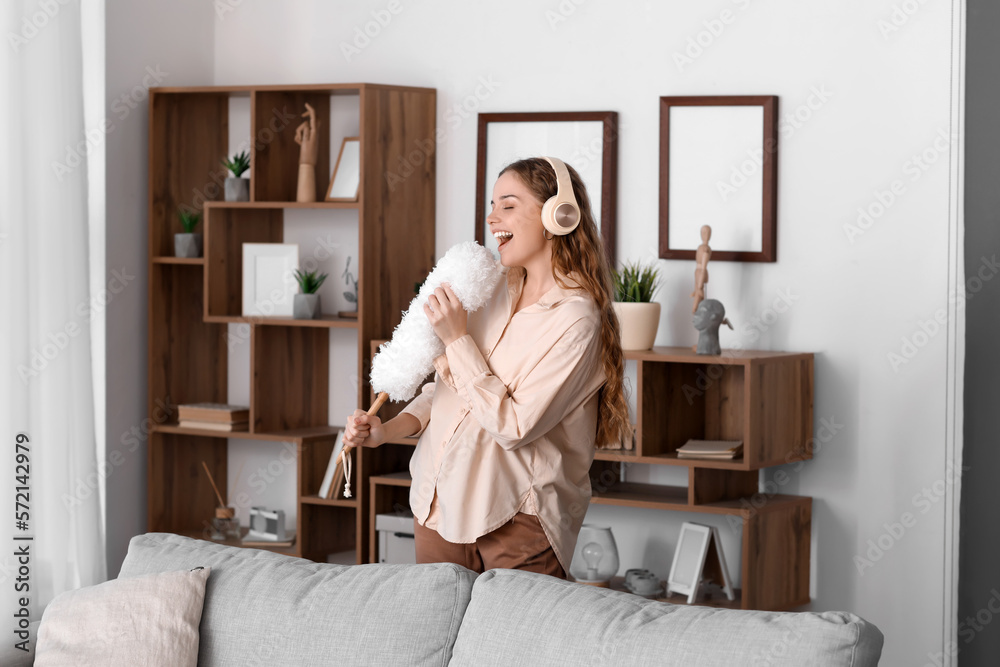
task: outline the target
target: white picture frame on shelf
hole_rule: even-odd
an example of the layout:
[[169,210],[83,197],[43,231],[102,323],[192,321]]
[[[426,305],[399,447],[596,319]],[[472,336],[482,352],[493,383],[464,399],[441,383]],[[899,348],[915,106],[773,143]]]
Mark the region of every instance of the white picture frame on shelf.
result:
[[294,296],[298,291],[298,283],[295,277],[295,272],[298,268],[299,254],[298,244],[243,243],[243,302],[242,312],[244,316],[285,317],[292,317]]
[[666,585],[666,597],[676,593],[687,595],[688,605],[696,602],[702,582],[707,557],[712,560],[711,572],[722,573],[720,585],[727,598],[732,601],[735,597],[722,549],[721,539],[717,527],[688,522],[683,522]]
[[335,168],[326,196],[326,201],[347,202],[354,202],[358,200],[360,181],[360,161],[361,157],[360,144],[360,137],[345,137],[342,143]]
[[674,593],[687,595],[689,604],[694,603],[697,597],[706,555],[708,550],[708,545],[712,535],[710,527],[688,522],[683,522],[681,529],[667,581],[666,592],[667,597]]

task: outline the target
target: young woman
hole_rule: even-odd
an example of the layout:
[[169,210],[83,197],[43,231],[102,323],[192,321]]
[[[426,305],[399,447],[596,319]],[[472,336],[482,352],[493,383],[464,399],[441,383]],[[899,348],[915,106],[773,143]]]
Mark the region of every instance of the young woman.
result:
[[[352,446],[375,446],[400,437],[421,433],[410,463],[411,480],[410,503],[414,514],[417,562],[454,562],[479,572],[494,568],[523,569],[565,578],[591,495],[589,472],[596,448],[618,448],[632,434],[623,389],[623,360],[618,322],[612,305],[611,273],[585,188],[576,171],[555,159],[535,158],[514,162],[501,172],[493,190],[489,228],[497,239],[505,277],[485,307],[469,315],[446,284],[429,297],[425,312],[447,351],[435,361],[436,376],[399,416],[384,423],[358,410],[347,419],[345,442]],[[544,205],[574,199],[580,213],[574,218],[572,207]],[[542,224],[543,211],[550,216],[548,228]]]

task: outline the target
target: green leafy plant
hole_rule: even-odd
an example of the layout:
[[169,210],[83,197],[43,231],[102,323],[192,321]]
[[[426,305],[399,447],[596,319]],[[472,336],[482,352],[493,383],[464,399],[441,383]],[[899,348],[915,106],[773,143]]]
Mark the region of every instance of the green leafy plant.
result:
[[228,170],[232,173],[234,177],[238,178],[250,168],[250,160],[248,152],[244,151],[232,157],[234,159],[223,158],[222,162]]
[[201,215],[191,210],[182,209],[177,212],[185,233],[193,233],[193,231],[200,221]]
[[294,274],[303,294],[312,294],[316,293],[327,277],[327,273],[318,274],[318,271],[304,272],[297,269]]
[[622,269],[613,271],[613,277],[615,292],[615,301],[622,302],[651,302],[661,283],[658,269],[651,265],[643,265],[637,262],[625,264]]

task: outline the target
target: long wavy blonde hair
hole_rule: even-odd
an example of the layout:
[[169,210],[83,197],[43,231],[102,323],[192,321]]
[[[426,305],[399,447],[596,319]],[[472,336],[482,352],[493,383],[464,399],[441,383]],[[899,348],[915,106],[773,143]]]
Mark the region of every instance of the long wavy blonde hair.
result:
[[[600,313],[601,325],[600,338],[606,383],[600,390],[598,428],[595,444],[598,449],[618,449],[631,440],[632,432],[624,386],[624,362],[618,318],[612,305],[614,296],[611,269],[599,231],[593,215],[586,187],[574,168],[567,164],[575,196],[581,212],[581,223],[572,233],[552,238],[552,255],[553,277],[562,288],[568,287],[561,278],[572,273],[595,301]],[[531,158],[515,162],[505,167],[499,175],[509,172],[516,174],[542,204],[557,193],[557,176],[547,159]]]

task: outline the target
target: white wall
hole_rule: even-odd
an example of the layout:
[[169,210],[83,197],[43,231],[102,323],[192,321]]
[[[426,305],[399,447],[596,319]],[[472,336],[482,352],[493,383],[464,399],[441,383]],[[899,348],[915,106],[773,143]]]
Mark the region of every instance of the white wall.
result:
[[213,17],[211,5],[195,0],[181,0],[168,3],[138,3],[125,0],[106,0],[106,117],[110,128],[106,136],[107,191],[106,260],[109,279],[114,271],[124,275],[124,288],[112,298],[106,309],[107,391],[107,460],[113,463],[106,481],[108,573],[116,576],[126,552],[129,537],[146,531],[146,448],[150,425],[147,408],[148,118],[148,87],[212,83]]
[[[438,254],[473,234],[476,111],[618,110],[621,121],[618,259],[651,259],[657,243],[658,99],[661,95],[779,94],[781,117],[801,119],[782,126],[779,187],[778,263],[766,265],[712,263],[709,294],[725,303],[738,332],[723,334],[723,345],[816,352],[817,456],[800,470],[790,469],[782,492],[813,496],[813,609],[849,609],[876,623],[887,636],[884,665],[928,665],[943,646],[951,603],[947,516],[951,415],[946,411],[955,385],[954,341],[962,339],[962,316],[923,338],[919,333],[940,308],[947,310],[956,261],[949,164],[954,145],[934,139],[959,129],[951,120],[951,9],[946,2],[919,4],[915,14],[893,16],[894,0],[819,3],[790,0],[715,0],[709,3],[604,3],[590,2],[422,3],[225,0],[199,8],[185,1],[185,22],[108,0],[108,99],[137,83],[146,64],[163,63],[175,85],[368,81],[430,86],[438,89],[438,124],[447,130],[438,148]],[[130,120],[109,142],[108,266],[127,264],[145,277],[145,116]],[[109,310],[109,444],[145,415],[145,291],[139,287]],[[695,517],[594,506],[587,519],[613,523],[625,567],[643,566],[666,573],[681,520]],[[658,344],[691,344],[695,337],[688,320],[693,262],[661,262],[667,279]],[[128,473],[109,479],[109,535],[109,555],[142,526],[123,504],[144,504],[144,463],[134,455]],[[898,179],[902,193],[864,233],[849,240],[844,228]],[[393,17],[349,62],[341,50],[374,15]],[[912,359],[894,369],[887,357],[915,338],[921,345]],[[861,572],[854,559],[880,540],[888,549]],[[693,61],[679,68],[673,56],[700,38],[705,46]],[[632,469],[629,479],[667,480],[678,471]],[[735,534],[728,532],[725,542],[732,569],[739,568]],[[775,316],[770,306],[783,294],[791,294],[788,312]],[[914,519],[896,538],[886,530],[908,513]],[[214,24],[214,68],[205,30]],[[912,161],[926,150],[926,171]],[[754,332],[755,318],[770,323]]]

